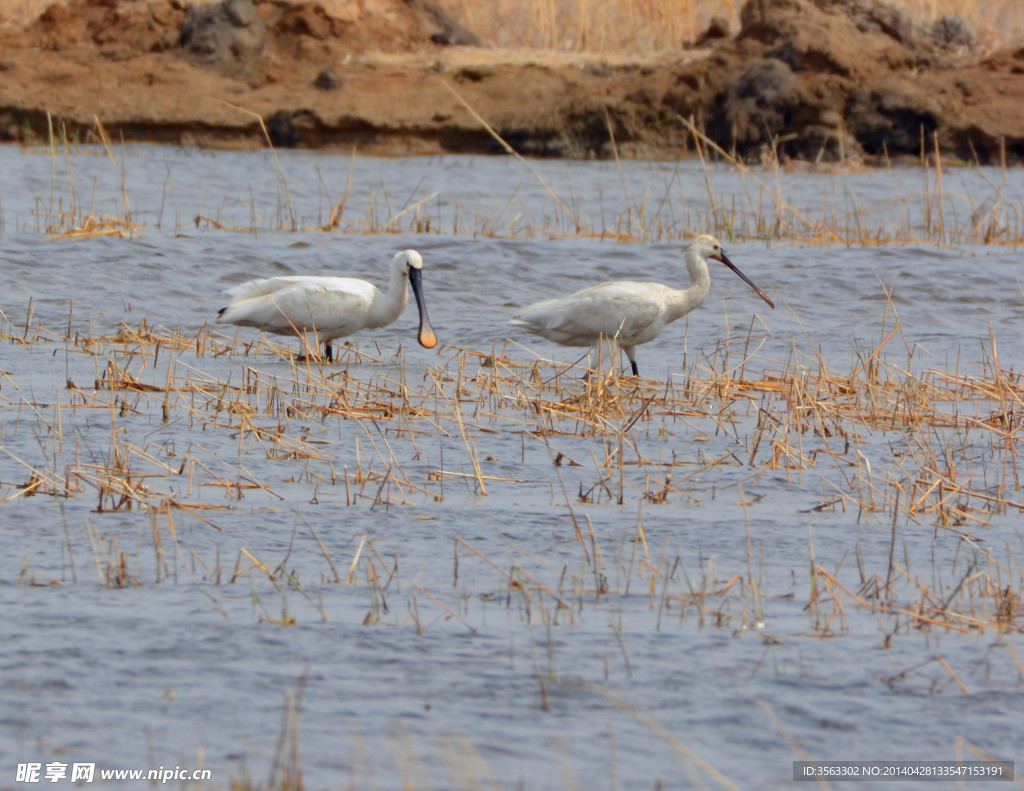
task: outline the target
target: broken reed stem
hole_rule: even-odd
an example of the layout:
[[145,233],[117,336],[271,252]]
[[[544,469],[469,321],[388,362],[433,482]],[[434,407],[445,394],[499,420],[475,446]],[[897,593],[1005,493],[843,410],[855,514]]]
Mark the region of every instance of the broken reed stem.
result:
[[299,226],[284,171],[262,116],[258,113],[220,99],[226,105],[256,119],[264,136],[275,163],[276,173],[282,188],[286,202],[292,230],[297,230]]
[[125,182],[123,168],[118,168],[112,145],[104,127],[98,117],[94,115],[94,121],[98,133],[116,174],[120,185],[125,221],[129,223],[132,222],[132,215]]
[[725,788],[739,791],[739,787],[735,784],[683,742],[676,737],[663,725],[648,715],[632,706],[605,686],[582,680],[583,685],[601,695],[623,710],[629,712],[640,722],[651,730],[688,761],[694,764]]
[[577,233],[581,232],[583,227],[573,211],[560,199],[529,161],[525,159],[492,128],[453,87],[448,81],[441,79],[442,84],[451,92],[456,99],[470,114],[502,147],[508,153],[512,155],[530,171],[556,204],[574,224]]

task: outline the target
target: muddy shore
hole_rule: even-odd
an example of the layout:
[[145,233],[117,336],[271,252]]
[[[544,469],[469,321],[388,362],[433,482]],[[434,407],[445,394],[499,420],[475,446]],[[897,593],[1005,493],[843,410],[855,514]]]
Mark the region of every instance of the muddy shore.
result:
[[987,163],[1024,163],[1024,48],[987,51],[978,45],[968,25],[955,16],[924,27],[877,0],[749,0],[742,9],[740,30],[716,23],[699,39],[663,56],[634,58],[493,49],[428,0],[326,0],[316,3],[229,1],[218,5],[190,6],[178,0],[74,0],[65,6],[53,6],[29,26],[0,30],[0,139],[28,143],[47,141],[50,120],[71,139],[90,140],[98,118],[112,139],[221,147],[258,147],[266,144],[261,118],[274,145],[349,150],[378,154],[497,153],[503,149],[479,121],[484,119],[520,153],[537,156],[674,158],[694,149],[694,137],[683,119],[690,119],[716,143],[747,158],[772,157],[827,161],[912,156],[938,145],[944,157]]

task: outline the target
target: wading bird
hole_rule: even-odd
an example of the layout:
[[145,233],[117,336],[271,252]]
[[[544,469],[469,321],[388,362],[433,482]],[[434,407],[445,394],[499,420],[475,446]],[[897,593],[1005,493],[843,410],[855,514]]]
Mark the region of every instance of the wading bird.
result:
[[718,240],[711,235],[700,235],[685,250],[685,260],[692,283],[688,288],[682,290],[651,282],[620,281],[604,283],[587,288],[565,297],[540,301],[525,308],[509,322],[556,343],[568,346],[590,346],[598,343],[601,338],[616,339],[630,361],[633,375],[639,376],[636,360],[636,347],[659,336],[668,324],[682,317],[701,304],[709,292],[711,282],[706,259],[711,258],[721,262],[743,279],[773,309],[773,301],[734,265],[725,254]]
[[[384,292],[365,280],[330,276],[283,276],[251,281],[234,287],[227,292],[231,298],[229,304],[218,311],[218,322],[258,328],[263,331],[283,335],[298,334],[302,339],[300,358],[308,348],[317,349],[324,342],[327,362],[333,359],[332,340],[360,331],[389,325],[399,317],[408,303],[407,282],[411,284],[419,312],[418,342],[425,348],[433,348],[437,341],[426,311],[421,278],[423,262],[420,252],[407,250],[395,255],[391,264],[388,290]],[[312,335],[312,344],[306,339]]]

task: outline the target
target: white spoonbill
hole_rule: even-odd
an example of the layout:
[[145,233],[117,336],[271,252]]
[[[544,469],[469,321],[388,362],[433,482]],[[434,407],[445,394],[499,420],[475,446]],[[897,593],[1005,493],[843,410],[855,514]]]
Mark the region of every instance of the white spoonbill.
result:
[[628,357],[634,376],[639,376],[636,360],[636,347],[659,336],[668,324],[682,317],[701,304],[709,292],[710,280],[707,259],[712,258],[724,264],[743,279],[773,309],[773,301],[730,261],[718,240],[710,235],[699,235],[685,250],[685,260],[692,283],[687,289],[676,289],[658,283],[627,281],[607,282],[584,289],[565,297],[540,301],[523,309],[509,322],[556,343],[568,346],[591,346],[603,338],[615,338]]
[[363,279],[326,276],[284,276],[255,280],[235,286],[227,292],[231,298],[229,304],[218,311],[218,322],[258,328],[263,331],[283,335],[299,334],[303,341],[302,349],[306,350],[306,336],[311,334],[313,350],[324,342],[327,362],[333,359],[332,340],[363,330],[387,326],[399,317],[408,303],[407,283],[411,283],[419,312],[418,342],[425,348],[433,348],[437,341],[426,311],[421,280],[423,261],[419,252],[409,249],[395,255],[391,263],[388,289],[384,292]]

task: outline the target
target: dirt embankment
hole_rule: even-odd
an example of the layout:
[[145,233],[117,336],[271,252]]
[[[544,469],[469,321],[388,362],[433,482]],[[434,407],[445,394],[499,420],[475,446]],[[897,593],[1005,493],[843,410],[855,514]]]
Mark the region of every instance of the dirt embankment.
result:
[[491,49],[430,0],[322,0],[315,2],[233,0],[193,7],[179,0],[73,0],[66,6],[53,6],[29,27],[0,31],[0,139],[29,141],[47,138],[48,114],[72,136],[86,135],[98,117],[114,139],[226,146],[264,145],[261,116],[275,145],[350,148],[377,153],[489,152],[501,149],[456,93],[522,154],[575,157],[675,157],[694,142],[681,118],[690,118],[722,147],[754,158],[774,149],[782,156],[805,159],[913,155],[937,141],[944,154],[967,160],[1024,162],[1024,49],[980,52],[967,25],[954,17],[924,29],[878,0],[748,0],[741,13],[741,30],[731,33],[716,24],[693,45],[663,56],[632,59]]

